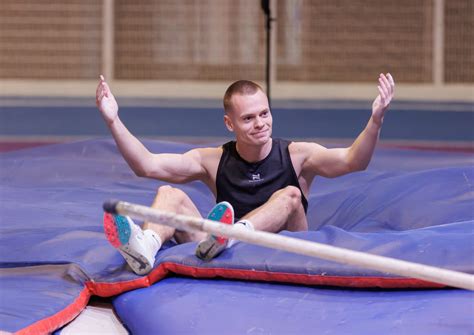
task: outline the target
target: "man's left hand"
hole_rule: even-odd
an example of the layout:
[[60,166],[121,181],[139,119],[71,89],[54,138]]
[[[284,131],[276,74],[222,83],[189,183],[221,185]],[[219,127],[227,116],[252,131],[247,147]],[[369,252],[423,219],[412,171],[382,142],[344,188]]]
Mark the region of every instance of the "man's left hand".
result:
[[395,83],[393,78],[390,73],[385,74],[381,73],[379,77],[379,82],[378,87],[379,95],[375,99],[372,106],[372,117],[375,122],[380,125],[382,124],[385,112],[387,109],[394,95]]

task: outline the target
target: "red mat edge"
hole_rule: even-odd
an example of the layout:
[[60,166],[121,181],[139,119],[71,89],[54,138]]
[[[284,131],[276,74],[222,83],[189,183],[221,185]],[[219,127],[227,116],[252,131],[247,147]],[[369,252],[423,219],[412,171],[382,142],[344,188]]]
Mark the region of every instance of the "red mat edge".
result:
[[76,299],[64,309],[50,317],[41,320],[15,333],[20,335],[39,334],[48,334],[68,323],[78,316],[87,305],[91,296],[95,295],[103,297],[109,297],[139,288],[146,288],[163,279],[170,273],[197,278],[221,278],[254,281],[285,283],[313,286],[331,286],[351,288],[411,289],[427,289],[442,288],[447,286],[417,279],[409,278],[363,277],[331,276],[259,271],[254,270],[219,268],[208,268],[198,267],[169,262],[164,262],[147,275],[133,280],[120,282],[103,282],[87,281],[84,288]]

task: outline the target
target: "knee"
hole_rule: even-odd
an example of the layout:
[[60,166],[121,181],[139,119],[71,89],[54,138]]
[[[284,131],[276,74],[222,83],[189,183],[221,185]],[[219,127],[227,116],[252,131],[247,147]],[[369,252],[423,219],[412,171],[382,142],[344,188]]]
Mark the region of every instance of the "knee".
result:
[[157,194],[168,194],[172,192],[176,189],[169,185],[162,185],[164,186],[160,186],[157,191]]
[[173,200],[178,202],[182,202],[187,196],[183,191],[177,188],[173,187],[169,185],[163,185],[158,188],[156,198],[159,199],[173,199]]
[[201,216],[198,210],[189,196],[185,192],[178,188],[167,185],[158,188],[156,197],[153,202],[151,207],[165,211],[188,215],[193,216]]
[[300,189],[298,187],[292,186],[290,185],[276,192],[279,193],[279,196],[285,197],[286,202],[291,205],[292,208],[294,209],[298,208],[301,204],[301,199],[302,197]]

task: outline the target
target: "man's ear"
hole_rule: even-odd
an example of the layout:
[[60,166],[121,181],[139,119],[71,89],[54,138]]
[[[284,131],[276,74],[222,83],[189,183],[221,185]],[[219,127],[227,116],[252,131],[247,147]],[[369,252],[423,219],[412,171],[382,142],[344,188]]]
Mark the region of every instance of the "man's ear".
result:
[[233,132],[233,126],[232,121],[228,115],[226,113],[224,116],[224,122],[227,128],[230,132]]

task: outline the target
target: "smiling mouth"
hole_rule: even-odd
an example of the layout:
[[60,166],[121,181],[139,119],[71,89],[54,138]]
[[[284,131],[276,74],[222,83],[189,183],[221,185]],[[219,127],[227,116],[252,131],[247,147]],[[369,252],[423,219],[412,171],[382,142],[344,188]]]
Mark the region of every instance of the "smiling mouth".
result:
[[251,134],[255,136],[256,135],[262,135],[268,133],[268,129],[261,131]]

